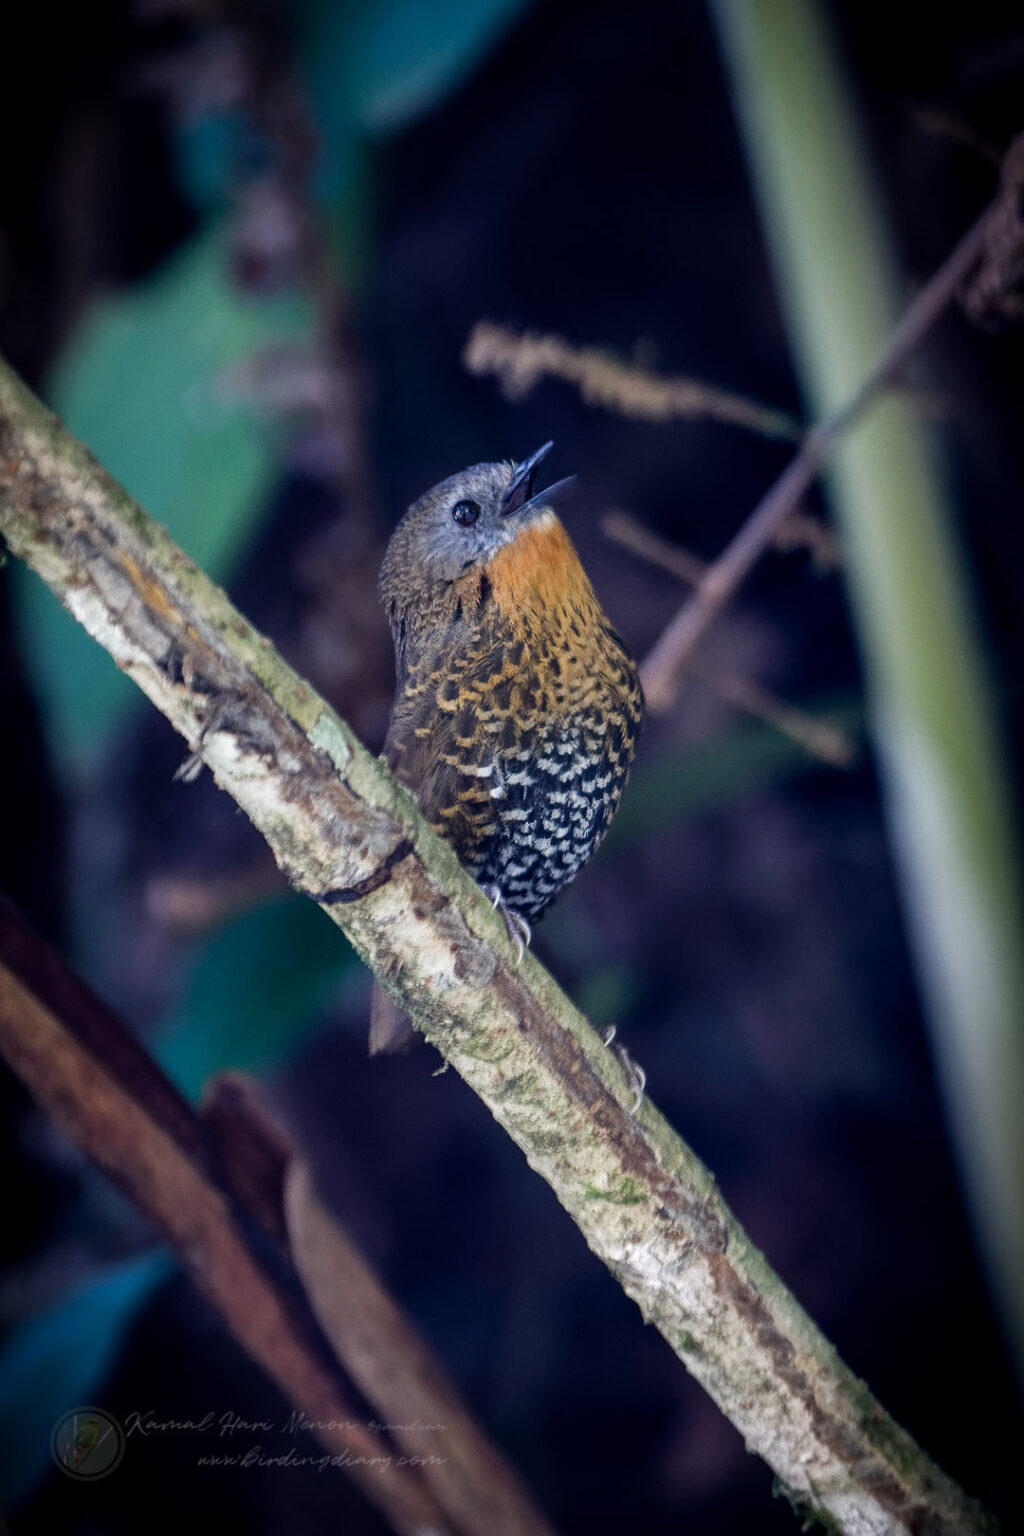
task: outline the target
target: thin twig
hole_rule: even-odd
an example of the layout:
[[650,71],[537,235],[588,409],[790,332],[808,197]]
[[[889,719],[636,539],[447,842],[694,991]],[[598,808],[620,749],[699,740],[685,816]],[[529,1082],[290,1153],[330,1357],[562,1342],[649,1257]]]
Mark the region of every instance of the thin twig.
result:
[[463,364],[475,376],[496,375],[507,398],[520,399],[545,376],[559,378],[577,387],[587,404],[598,405],[628,417],[652,421],[711,419],[749,429],[769,438],[800,441],[802,426],[790,415],[745,397],[687,377],[659,375],[636,365],[629,365],[596,348],[576,348],[557,336],[527,332],[518,333],[483,320],[474,327],[464,349]]
[[921,131],[963,146],[994,166],[998,166],[1002,159],[1002,152],[997,146],[982,135],[964,118],[928,103],[924,103],[910,109],[910,121]]
[[639,557],[667,572],[692,587],[698,586],[707,572],[708,562],[677,543],[659,535],[628,513],[615,508],[602,516],[600,526],[604,535]]
[[750,680],[708,669],[698,660],[691,659],[687,668],[726,702],[769,725],[804,748],[808,753],[834,768],[848,769],[857,761],[858,751],[853,741],[841,730],[780,699]]
[[964,287],[961,298],[965,311],[975,323],[997,328],[1008,323],[1020,323],[1024,318],[1024,174],[1024,132],[1012,142],[1003,159],[999,189],[987,222],[984,253],[978,267]]
[[[679,544],[656,533],[630,514],[620,510],[611,510],[601,520],[602,530],[608,537],[695,587],[707,572],[708,562],[686,550]],[[832,530],[818,518],[796,510],[786,519],[772,542],[781,551],[808,549],[817,569],[823,572],[840,568],[842,563],[838,542]]]
[[931,279],[912,300],[870,373],[843,407],[808,433],[793,460],[758,504],[726,549],[709,567],[692,599],[674,617],[644,662],[646,699],[653,712],[666,710],[674,698],[682,668],[709,628],[817,477],[831,449],[875,397],[882,386],[890,382],[954,298],[984,249],[992,207],[979,217]]
[[[686,669],[728,703],[764,721],[831,766],[847,768],[856,760],[856,746],[843,731],[784,701],[753,682],[712,669],[691,658]],[[692,553],[656,534],[622,511],[612,511],[601,519],[602,532],[623,547],[694,586],[700,584],[708,565]]]
[[777,532],[773,541],[776,548],[785,552],[802,549],[809,550],[816,571],[822,573],[839,570],[843,562],[838,540],[832,528],[819,518],[797,509],[791,512]]

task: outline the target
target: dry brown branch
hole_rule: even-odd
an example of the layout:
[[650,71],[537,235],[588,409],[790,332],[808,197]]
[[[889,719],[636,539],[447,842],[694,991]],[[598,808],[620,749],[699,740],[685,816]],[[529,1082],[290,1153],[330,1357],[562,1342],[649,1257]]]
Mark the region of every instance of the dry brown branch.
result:
[[845,732],[823,720],[819,720],[805,711],[787,703],[748,679],[707,669],[699,660],[689,662],[688,669],[727,703],[749,715],[766,723],[804,748],[806,752],[833,768],[850,769],[857,760],[858,751],[855,744]]
[[[848,768],[856,759],[857,749],[847,735],[837,728],[782,700],[753,682],[712,669],[691,658],[686,670],[702,680],[706,686],[731,705],[767,723],[831,766]],[[707,564],[688,551],[652,532],[625,512],[615,511],[605,515],[601,522],[602,532],[625,548],[694,586],[699,585],[707,569]]]
[[966,312],[976,323],[993,326],[1024,321],[1024,134],[1020,134],[1009,148],[1002,164],[999,189],[987,222],[982,259],[964,287],[961,297]]
[[[638,555],[692,585],[697,585],[707,570],[708,562],[694,555],[675,542],[658,535],[630,514],[620,510],[612,510],[601,519],[602,530],[606,535]],[[838,542],[833,531],[817,518],[796,510],[788,517],[773,541],[778,549],[786,551],[805,548],[811,553],[815,566],[822,571],[837,569],[842,565]]]
[[823,467],[831,449],[886,384],[890,383],[952,300],[984,251],[995,203],[982,214],[931,279],[912,300],[871,372],[844,407],[808,433],[793,460],[751,513],[727,548],[708,568],[695,593],[667,627],[644,661],[645,691],[649,707],[656,713],[667,708],[674,698],[682,670],[706,632],[786,522]]
[[[218,1164],[230,1171],[229,1188],[275,1237],[284,1230],[252,1196],[267,1183],[256,1175],[282,1153],[250,1115],[244,1158],[226,1129],[225,1101],[241,1092],[237,1081],[216,1093],[208,1117],[221,1133],[214,1138],[122,1024],[24,923],[10,903],[0,896],[0,1052],[70,1140],[132,1199],[171,1243],[181,1263],[238,1341],[307,1420],[311,1432],[398,1532],[414,1536],[551,1536],[551,1529],[530,1504],[518,1480],[486,1441],[412,1329],[333,1221],[316,1207],[299,1171],[294,1174],[303,1238],[299,1266],[321,1274],[330,1263],[339,1288],[328,1305],[345,1311],[349,1336],[372,1339],[375,1357],[368,1370],[364,1354],[356,1352],[360,1387],[383,1420],[400,1424],[421,1416],[441,1429],[411,1448],[365,1426],[356,1401],[326,1364],[313,1318],[296,1303],[293,1290],[258,1257],[215,1172]],[[410,1353],[420,1366],[422,1379],[406,1397]],[[393,1336],[379,1326],[381,1313],[396,1324]],[[349,1255],[345,1273],[333,1260],[338,1251]],[[421,1469],[418,1460],[429,1457],[440,1464]]]
[[507,399],[522,399],[544,376],[558,378],[578,388],[584,401],[633,418],[655,421],[710,419],[747,428],[769,438],[799,441],[802,431],[800,424],[787,414],[750,399],[690,378],[658,375],[636,365],[627,364],[596,348],[576,348],[557,336],[532,333],[518,333],[483,320],[474,327],[464,349],[463,364],[474,376],[496,375]]
[[911,109],[910,116],[914,125],[921,131],[962,145],[993,165],[998,166],[1002,158],[1002,152],[961,116],[930,104],[921,104]]
[[673,575],[690,586],[698,586],[707,571],[707,562],[675,542],[664,538],[624,511],[613,510],[606,513],[600,520],[601,531],[609,538],[634,554]]
[[627,1073],[530,952],[519,961],[501,917],[381,763],[170,540],[10,372],[0,364],[0,529],[12,550],[34,568],[188,740],[195,762],[203,762],[261,830],[291,881],[319,901],[421,1030],[473,1088],[554,1191],[589,1243],[694,1375],[801,1504],[853,1536],[954,1536],[990,1530],[989,1518],[927,1458],[843,1363],[740,1227],[705,1168],[646,1098],[638,1105]]
[[842,565],[842,557],[838,540],[832,529],[822,520],[797,508],[788,517],[777,532],[772,543],[781,551],[806,549],[810,552],[816,571],[823,573],[840,569]]

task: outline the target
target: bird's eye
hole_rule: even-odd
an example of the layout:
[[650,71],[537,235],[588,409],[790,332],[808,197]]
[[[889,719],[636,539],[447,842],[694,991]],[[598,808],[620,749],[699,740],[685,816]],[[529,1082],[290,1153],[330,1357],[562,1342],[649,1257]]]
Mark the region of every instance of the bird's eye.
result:
[[452,507],[452,516],[456,523],[463,527],[470,527],[476,523],[480,514],[480,506],[473,500],[460,500]]

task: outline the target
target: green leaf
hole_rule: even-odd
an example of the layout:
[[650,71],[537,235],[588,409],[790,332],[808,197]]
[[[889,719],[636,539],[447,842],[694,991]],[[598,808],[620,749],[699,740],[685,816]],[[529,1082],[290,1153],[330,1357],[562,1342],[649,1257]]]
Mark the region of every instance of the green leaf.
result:
[[[276,344],[301,337],[309,326],[305,305],[294,298],[255,302],[240,295],[232,284],[224,235],[216,228],[195,238],[158,274],[131,291],[99,301],[86,314],[57,365],[48,391],[50,403],[68,426],[143,506],[214,577],[224,572],[242,544],[273,467],[266,425],[228,376]],[[72,766],[86,763],[135,690],[106,654],[67,616],[37,579],[20,570],[13,581],[15,610],[28,666],[42,702],[45,720],[57,758]]]
[[190,115],[176,124],[173,142],[177,175],[183,191],[195,209],[207,215],[230,207],[233,192],[237,190],[243,155],[242,142],[253,134],[253,125],[240,110],[216,109],[196,116]]
[[470,6],[462,0],[378,0],[363,11],[362,25],[356,25],[348,74],[359,119],[370,131],[392,131],[434,107],[460,86],[470,75],[511,24],[526,8],[526,0],[477,0]]
[[9,1336],[0,1353],[0,1492],[5,1506],[25,1497],[49,1465],[50,1434],[59,1417],[81,1403],[92,1402],[114,1364],[125,1337],[157,1286],[174,1270],[164,1253],[149,1253],[110,1268],[72,1288],[60,1302],[31,1318]]
[[324,1008],[343,980],[361,965],[340,931],[314,903],[304,898],[288,897],[237,918],[209,940],[196,960],[180,1001],[161,1033],[156,1052],[159,1062],[188,1097],[195,1099],[209,1075],[228,1068],[259,1070],[276,1065],[322,1018]]
[[462,0],[367,0],[340,6],[333,0],[306,0],[292,12],[297,24],[299,52],[316,121],[337,167],[349,163],[354,135],[395,131],[438,104],[465,82],[531,0],[478,0],[470,6]]

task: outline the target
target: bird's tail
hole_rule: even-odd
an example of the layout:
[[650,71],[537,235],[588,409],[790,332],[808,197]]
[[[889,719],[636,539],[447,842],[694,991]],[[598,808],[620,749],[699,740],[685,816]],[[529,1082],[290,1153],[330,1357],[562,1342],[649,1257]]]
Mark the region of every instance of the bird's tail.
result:
[[370,1056],[404,1051],[410,1046],[416,1035],[408,1016],[383,988],[376,982],[373,986],[370,1015],[369,1050]]

